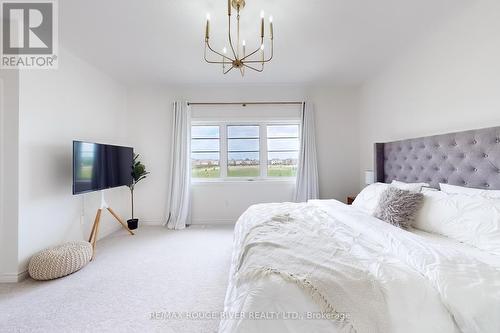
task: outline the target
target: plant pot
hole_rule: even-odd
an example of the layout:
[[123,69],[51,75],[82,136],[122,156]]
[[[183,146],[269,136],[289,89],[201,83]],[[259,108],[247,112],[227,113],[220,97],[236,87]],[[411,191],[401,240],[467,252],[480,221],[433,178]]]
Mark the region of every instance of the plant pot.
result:
[[138,228],[138,223],[139,219],[135,218],[136,219],[131,219],[127,220],[127,224],[129,229],[132,230],[134,230]]

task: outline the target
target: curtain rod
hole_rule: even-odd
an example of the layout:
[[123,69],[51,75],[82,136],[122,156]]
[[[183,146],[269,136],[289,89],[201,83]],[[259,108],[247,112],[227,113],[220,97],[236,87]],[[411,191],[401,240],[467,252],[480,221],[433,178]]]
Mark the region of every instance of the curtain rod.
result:
[[189,102],[186,104],[191,105],[240,105],[244,106],[251,105],[302,105],[303,103],[304,102],[290,101],[285,101],[283,102]]

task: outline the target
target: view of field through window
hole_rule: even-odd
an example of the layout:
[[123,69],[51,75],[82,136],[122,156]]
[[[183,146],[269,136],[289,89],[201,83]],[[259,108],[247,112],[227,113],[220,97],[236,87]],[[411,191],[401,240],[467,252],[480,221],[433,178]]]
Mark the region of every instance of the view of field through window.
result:
[[[249,178],[262,176],[273,177],[296,177],[299,146],[299,125],[295,124],[285,125],[273,125],[262,126],[264,132],[261,136],[261,125],[229,125],[225,126],[213,125],[194,125],[191,132],[192,136],[191,144],[192,178],[218,178],[223,176]],[[261,162],[261,141],[267,149],[267,153]],[[221,143],[221,132],[224,128],[226,132],[223,137],[227,137],[223,150]],[[261,163],[266,163],[267,157],[267,165],[261,176]],[[222,163],[221,154],[221,148],[227,159],[222,159],[227,162]],[[267,138],[267,142],[262,141]]]
[[267,128],[267,140],[268,162],[267,175],[270,177],[291,177],[296,176],[298,159],[299,145],[299,125],[269,125]]
[[192,126],[191,133],[192,140],[191,141],[192,176],[195,178],[216,178],[220,177],[220,126]]
[[228,158],[227,175],[230,177],[256,177],[260,175],[260,160],[259,156],[260,134],[259,135],[260,127],[255,125],[233,126],[227,126],[228,140]]

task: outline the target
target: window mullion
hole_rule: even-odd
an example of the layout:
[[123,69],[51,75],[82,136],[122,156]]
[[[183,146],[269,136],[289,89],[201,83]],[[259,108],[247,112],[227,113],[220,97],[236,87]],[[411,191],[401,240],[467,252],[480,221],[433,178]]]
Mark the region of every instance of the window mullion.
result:
[[227,149],[228,151],[227,132],[227,128],[226,124],[221,124],[219,134],[220,132],[220,165],[221,163],[220,170],[220,174],[221,178],[226,178],[227,176],[227,168],[228,154]]
[[261,124],[260,127],[260,176],[263,177],[267,177],[267,166],[268,162],[267,149],[267,128],[266,124]]

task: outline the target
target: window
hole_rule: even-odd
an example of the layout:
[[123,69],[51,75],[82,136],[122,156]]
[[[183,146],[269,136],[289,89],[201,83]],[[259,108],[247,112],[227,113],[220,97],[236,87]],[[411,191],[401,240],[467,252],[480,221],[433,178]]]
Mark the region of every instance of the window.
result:
[[192,171],[192,178],[220,178],[220,130],[219,126],[192,126],[191,135],[191,149]]
[[296,177],[300,137],[300,127],[298,122],[270,122],[244,123],[214,122],[210,121],[205,123],[197,122],[192,126],[191,139],[192,177],[199,179],[252,179],[279,178],[284,179]]
[[228,156],[227,177],[256,177],[260,175],[260,133],[260,127],[255,125],[236,125],[238,126],[230,125],[227,128]]
[[299,150],[299,125],[267,125],[267,145],[268,159],[267,175],[271,177],[291,177],[296,176]]

